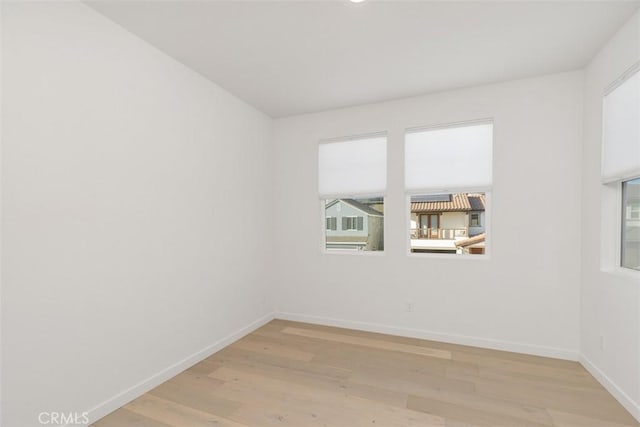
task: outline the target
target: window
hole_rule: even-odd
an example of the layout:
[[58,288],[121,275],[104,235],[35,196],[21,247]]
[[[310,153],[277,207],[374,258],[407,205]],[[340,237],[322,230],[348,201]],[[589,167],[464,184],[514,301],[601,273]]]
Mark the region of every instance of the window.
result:
[[622,225],[621,266],[627,268],[636,270],[640,270],[640,178],[622,182]]
[[349,231],[363,231],[364,223],[364,218],[361,216],[352,216],[348,217],[342,217],[342,230]]
[[326,217],[326,229],[329,230],[333,230],[333,231],[337,230],[337,217]]
[[[601,175],[603,184],[615,189],[620,195],[621,204],[620,209],[621,227],[619,231],[620,241],[620,256],[618,265],[624,268],[640,271],[640,71],[640,62],[617,80],[605,96],[603,103],[603,137]],[[612,241],[618,236],[611,236]]]
[[409,250],[413,253],[431,253],[469,255],[486,254],[487,232],[486,223],[488,204],[488,196],[492,183],[492,160],[493,124],[486,122],[477,122],[453,126],[407,132],[405,142],[405,183],[408,196],[409,214]]
[[469,226],[472,227],[481,227],[481,212],[472,212],[471,214],[470,212],[470,217]]
[[324,248],[328,251],[336,252],[343,251],[384,251],[384,193],[386,189],[386,136],[367,137],[321,142],[319,146],[318,169],[319,195],[322,202],[323,215],[326,219],[324,227]]
[[[480,219],[484,212],[486,204],[486,193],[450,193],[433,196],[415,195],[410,197],[410,248],[412,253],[485,254],[486,230],[481,225]],[[470,207],[477,211],[470,212]]]
[[[359,198],[329,199],[324,202],[324,208],[327,216],[327,220],[331,219],[331,225],[328,220],[325,229],[325,249],[332,251],[382,251],[384,247],[384,200],[381,196],[377,198]],[[335,226],[340,222],[340,227]]]
[[[633,74],[609,92],[604,99],[603,147],[602,154],[602,181],[608,183],[631,178],[640,174],[640,72],[636,69]],[[639,63],[636,68],[640,68]]]

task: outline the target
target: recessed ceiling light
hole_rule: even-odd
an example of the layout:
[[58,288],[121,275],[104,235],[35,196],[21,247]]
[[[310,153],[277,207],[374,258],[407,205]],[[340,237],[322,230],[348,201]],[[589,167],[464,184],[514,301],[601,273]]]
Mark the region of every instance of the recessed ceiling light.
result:
[[360,3],[366,0],[349,0],[353,3]]

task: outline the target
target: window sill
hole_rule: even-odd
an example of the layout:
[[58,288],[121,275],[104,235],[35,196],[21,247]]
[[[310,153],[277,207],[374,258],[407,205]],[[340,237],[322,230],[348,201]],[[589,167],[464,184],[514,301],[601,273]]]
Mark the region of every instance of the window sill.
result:
[[343,250],[337,249],[339,250],[333,250],[321,249],[321,253],[324,255],[336,255],[343,256],[341,255],[358,256],[384,256],[386,251],[363,251]]
[[478,261],[483,260],[490,260],[490,255],[488,254],[479,255],[479,254],[474,255],[472,254],[450,254],[424,253],[420,253],[408,252],[407,256],[411,258],[429,258],[433,259],[470,260]]
[[601,269],[601,272],[607,274],[618,277],[629,279],[640,280],[640,271],[622,267],[615,267],[613,268]]

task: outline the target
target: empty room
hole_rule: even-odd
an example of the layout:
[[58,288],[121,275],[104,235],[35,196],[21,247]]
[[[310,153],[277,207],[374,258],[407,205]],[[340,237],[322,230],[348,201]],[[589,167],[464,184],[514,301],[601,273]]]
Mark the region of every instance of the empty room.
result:
[[124,0],[0,0],[0,426],[5,427],[68,426],[121,427],[279,426],[640,427],[640,0],[451,1],[355,0]]

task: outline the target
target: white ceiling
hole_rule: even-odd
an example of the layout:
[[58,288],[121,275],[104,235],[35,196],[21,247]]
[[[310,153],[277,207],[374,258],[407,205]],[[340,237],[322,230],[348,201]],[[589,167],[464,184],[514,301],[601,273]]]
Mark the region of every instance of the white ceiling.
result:
[[357,4],[346,1],[106,1],[89,3],[93,8],[272,117],[280,117],[427,93],[437,91],[582,68],[639,6],[639,1],[467,1],[368,1]]

